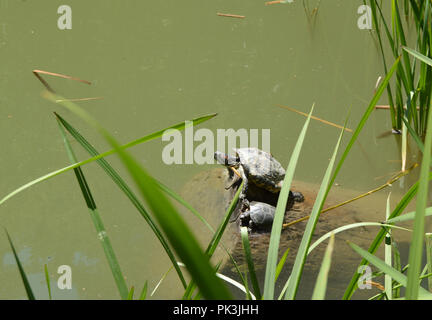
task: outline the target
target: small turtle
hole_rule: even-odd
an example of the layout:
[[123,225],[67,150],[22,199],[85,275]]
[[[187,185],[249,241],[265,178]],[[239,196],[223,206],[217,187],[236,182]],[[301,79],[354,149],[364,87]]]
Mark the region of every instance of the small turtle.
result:
[[266,203],[253,201],[250,204],[250,210],[245,212],[240,215],[240,226],[245,226],[249,228],[249,230],[255,230],[270,231],[274,218],[275,212],[275,207],[272,206]]
[[[244,204],[245,209],[249,208],[249,203],[246,197],[249,182],[253,182],[257,186],[273,193],[278,193],[281,189],[285,175],[285,171],[281,164],[269,153],[256,148],[242,148],[238,149],[234,149],[237,155],[231,156],[216,150],[214,156],[215,160],[224,165],[232,169],[244,182],[243,189],[240,196],[240,200]],[[304,198],[302,194],[298,192],[293,192],[294,200],[300,202],[304,200]]]

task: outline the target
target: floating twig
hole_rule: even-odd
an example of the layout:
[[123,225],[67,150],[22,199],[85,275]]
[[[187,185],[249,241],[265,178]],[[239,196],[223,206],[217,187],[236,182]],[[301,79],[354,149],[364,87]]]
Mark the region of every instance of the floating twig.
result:
[[278,4],[284,3],[286,2],[282,0],[278,0],[276,1],[271,1],[265,2],[265,5],[269,5]]
[[217,13],[218,16],[229,17],[235,18],[239,18],[243,19],[246,17],[242,15],[229,14],[221,13]]
[[367,280],[366,279],[365,284],[371,284],[369,285],[373,286],[382,291],[385,291],[385,287],[381,284],[377,282],[375,282],[371,280]]
[[[352,130],[348,128],[344,128],[344,127],[333,123],[326,120],[324,120],[314,116],[311,116],[312,119],[319,121],[328,125],[329,125],[342,129],[346,130],[344,131],[352,132]],[[306,117],[310,116],[309,115],[303,112],[297,110],[293,108],[287,106],[277,105],[278,107],[286,109],[297,113]]]
[[36,69],[32,71],[35,76],[39,79],[46,88],[49,91],[53,93],[54,93],[54,91],[48,84],[46,80],[44,80],[40,74],[44,74],[72,80],[81,82],[86,84],[91,85],[91,82],[78,78],[62,74],[50,72],[42,70],[38,70]]
[[104,98],[102,97],[90,97],[88,98],[83,98],[67,99],[59,99],[55,101],[56,103],[65,102],[72,102],[83,101],[96,100],[100,100]]
[[[375,109],[379,109],[388,110],[390,109],[390,106],[388,105],[379,105],[375,106]],[[406,109],[406,106],[404,106],[404,109]],[[417,110],[419,110],[419,107],[417,107]]]
[[269,1],[265,2],[265,5],[280,4],[291,3],[294,1],[292,0],[278,0],[274,1]]
[[[321,211],[321,214],[326,212],[337,208],[370,195],[387,187],[391,185],[402,177],[406,175],[412,170],[418,166],[418,164],[414,163],[410,168],[405,171],[401,172],[394,177],[389,180],[384,184],[376,188],[358,196],[333,206],[327,208]],[[295,224],[309,219],[311,217],[308,215],[306,216],[301,218],[290,222],[288,223],[283,224],[283,228],[286,228]]]
[[[62,78],[76,81],[91,85],[91,82],[89,81],[74,77],[62,74],[50,72],[42,70],[38,70],[36,69],[32,71],[34,75],[38,78],[48,91],[52,93],[56,93],[55,92],[49,85],[46,80],[42,78],[41,74],[43,74]],[[102,97],[87,97],[89,98],[84,98],[66,99],[56,100],[56,103],[60,102],[69,101],[82,101],[99,100],[104,98]]]

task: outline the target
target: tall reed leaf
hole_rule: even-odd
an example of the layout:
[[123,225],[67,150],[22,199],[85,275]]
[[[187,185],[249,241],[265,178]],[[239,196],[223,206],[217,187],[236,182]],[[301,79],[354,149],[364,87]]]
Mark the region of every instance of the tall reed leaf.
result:
[[[261,294],[259,285],[255,270],[251,252],[248,235],[248,231],[247,227],[241,227],[241,235],[244,252],[246,259],[250,276],[252,285],[255,295],[257,299],[261,299]],[[246,278],[246,282],[247,284],[247,280]]]
[[47,285],[48,294],[49,298],[49,300],[52,300],[51,288],[49,275],[48,270],[47,264],[45,264],[44,267],[45,277],[45,281]]
[[285,298],[288,299],[295,299],[298,287],[301,277],[309,246],[324,203],[326,199],[327,191],[329,188],[329,182],[340,144],[342,140],[344,130],[341,131],[331,159],[326,171],[319,190],[311,213],[303,235],[290,277]]
[[312,296],[312,300],[324,300],[327,286],[328,274],[330,269],[331,261],[332,254],[334,246],[334,234],[332,234],[324,255],[323,261],[316,281],[314,291]]
[[300,134],[290,160],[279,196],[275,213],[275,215],[272,227],[270,240],[267,259],[264,288],[263,297],[265,299],[273,300],[274,296],[275,281],[276,277],[276,272],[281,231],[287,202],[289,195],[291,185],[297,162],[310,120],[314,108],[314,104]]
[[118,154],[122,162],[125,166],[135,182],[142,196],[146,201],[151,209],[155,217],[175,251],[186,266],[193,279],[197,284],[203,296],[208,299],[228,299],[232,297],[224,285],[216,276],[215,271],[211,265],[207,255],[202,251],[198,242],[193,234],[181,216],[167,198],[160,190],[157,183],[137,161],[127,152],[122,148],[113,136],[85,111],[74,103],[65,100],[61,97],[47,92],[46,98],[52,101],[61,100],[59,103],[84,120],[99,132]]
[[[97,232],[98,239],[99,239],[102,246],[109,265],[118,289],[121,298],[124,300],[128,299],[128,289],[118,261],[104,226],[95,202],[81,167],[79,167],[74,169],[74,171],[84,199],[86,203],[93,223]],[[66,134],[59,120],[58,123],[63,140],[69,159],[72,163],[76,163],[77,161],[75,154],[66,136]]]
[[[153,232],[156,236],[166,252],[184,287],[186,287],[186,282],[178,264],[174,254],[170,248],[167,241],[158,227],[146,210],[144,206],[132,190],[112,166],[108,163],[106,159],[102,158],[96,161],[106,173],[129,199],[148,224]],[[93,157],[99,155],[98,151],[74,128],[64,119],[56,113],[55,114],[58,120],[63,126],[82,147]],[[172,193],[167,187],[163,186],[164,191]]]
[[[405,194],[392,212],[389,221],[394,218],[398,217],[405,209],[412,200],[417,193],[419,185],[419,182],[416,182]],[[357,287],[357,283],[360,277],[360,273],[355,272],[344,294],[343,299],[350,299]],[[373,255],[377,250],[384,239],[385,235],[388,234],[386,230],[382,229],[377,235],[367,251]],[[364,258],[359,265],[366,265],[370,262]],[[429,176],[429,180],[432,180],[432,172]]]
[[[236,207],[240,195],[243,188],[244,181],[242,182],[232,200],[229,207],[227,209],[224,218],[220,224],[217,230],[214,234],[206,249],[205,254],[210,258],[211,258],[217,247],[229,222],[231,216]],[[188,286],[183,296],[183,299],[191,299],[193,292],[195,289],[195,285],[194,281],[191,281]],[[226,250],[227,254],[229,255],[235,266],[236,266],[235,262],[232,257],[230,253]],[[240,278],[244,278],[243,277],[240,272]]]
[[[387,264],[385,262],[374,255],[354,244],[355,243],[348,242],[351,248],[374,265],[384,273],[389,275],[395,280],[403,286],[407,287],[408,283],[407,277],[398,271]],[[419,297],[423,299],[432,299],[432,294],[423,288],[418,286],[417,289],[417,295],[421,294]],[[412,267],[410,266],[408,270]],[[417,283],[419,280],[417,278]]]
[[[414,230],[411,243],[409,257],[409,263],[410,267],[408,271],[408,280],[406,296],[407,299],[417,299],[418,295],[419,281],[418,281],[420,272],[424,237],[424,231],[425,213],[427,204],[429,183],[428,178],[431,157],[432,139],[432,112],[428,112],[427,128],[424,147],[425,147],[421,166],[419,182],[419,188],[416,205],[416,214],[414,222]],[[432,61],[423,58],[422,61],[432,66]],[[411,54],[416,54],[412,50],[408,50],[405,48],[403,49]],[[421,56],[415,55],[419,60]]]
[[[396,59],[396,60],[386,76],[376,91],[360,121],[351,137],[349,142],[336,167],[335,171],[329,184],[329,187],[333,185],[338,174],[353,145],[357,139],[364,126],[370,115],[373,111],[375,107],[383,92],[387,86],[394,72],[397,68],[400,61],[400,57]],[[330,190],[328,188],[327,194]]]
[[[84,165],[100,159],[113,154],[117,152],[117,149],[113,149],[88,159],[63,168],[59,169],[33,180],[28,183],[21,186],[8,194],[0,200],[0,206],[4,203],[9,199],[21,192],[41,182],[45,181],[58,175]],[[161,137],[167,130],[172,129],[182,130],[188,125],[184,122],[183,122],[153,133],[152,133],[141,138],[137,139],[119,147],[122,150],[126,149],[145,142]],[[187,123],[191,125],[195,125],[209,120],[217,115],[216,113],[204,116],[194,119]]]
[[29,300],[35,300],[35,296],[34,295],[31,287],[21,263],[14,246],[11,238],[7,230],[5,229],[4,229],[6,234],[16,262],[20,273],[21,278],[23,282],[27,296]]

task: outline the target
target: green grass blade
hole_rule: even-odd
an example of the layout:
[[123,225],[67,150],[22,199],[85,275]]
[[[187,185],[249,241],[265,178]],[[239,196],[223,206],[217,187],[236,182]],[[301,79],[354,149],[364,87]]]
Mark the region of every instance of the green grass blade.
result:
[[[367,251],[352,243],[348,241],[348,243],[352,249],[379,269],[386,274],[390,275],[394,279],[403,286],[407,288],[408,282],[407,277],[395,269],[388,265],[383,261]],[[432,299],[432,294],[423,288],[418,286],[417,289],[417,295],[420,295],[420,298],[425,299]],[[418,278],[417,281],[418,283]]]
[[276,272],[275,281],[276,282],[285,264],[289,251],[290,251],[289,248],[287,248],[284,253],[279,262],[276,268]]
[[138,300],[145,300],[146,298],[148,287],[148,281],[146,281],[144,285]]
[[420,265],[421,265],[424,236],[425,223],[424,219],[428,198],[428,191],[429,183],[428,178],[431,159],[432,137],[432,112],[429,112],[428,116],[426,137],[425,140],[425,147],[421,166],[419,182],[419,187],[416,204],[416,214],[414,222],[414,230],[410,247],[409,260],[410,267],[408,271],[408,282],[406,296],[407,299],[417,299],[418,295]]
[[344,130],[341,131],[331,159],[324,176],[313,207],[301,241],[291,274],[285,298],[288,299],[295,299],[298,287],[301,277],[309,246],[317,223],[329,189],[329,182],[340,144],[342,140]]
[[[121,271],[120,265],[117,259],[109,238],[107,234],[90,189],[83,172],[81,168],[74,168],[74,171],[85,201],[89,210],[90,216],[93,222],[97,232],[98,238],[100,241],[106,256],[109,265],[117,286],[120,295],[122,299],[128,299],[128,289],[123,275]],[[76,163],[77,160],[72,148],[66,136],[66,134],[59,120],[58,123],[63,140],[69,159],[72,163]]]
[[[419,185],[419,182],[416,182],[406,193],[395,208],[390,216],[389,220],[399,216],[404,210],[412,200],[417,193]],[[357,287],[357,283],[360,276],[360,274],[356,272],[353,276],[344,294],[343,299],[350,299]],[[377,235],[370,246],[368,250],[372,254],[376,252],[382,242],[385,236],[386,231],[382,229]],[[359,265],[367,265],[369,262],[364,258]],[[432,172],[429,176],[430,181],[432,178]]]
[[231,202],[230,205],[226,211],[224,218],[218,228],[208,246],[206,250],[206,254],[210,257],[212,256],[217,247],[230,220],[230,218],[235,209],[238,202],[238,200],[242,190],[244,181],[242,182]]
[[314,243],[310,245],[308,252],[309,255],[316,247],[327,239],[330,238],[331,234],[337,234],[351,229],[368,227],[369,226],[373,226],[383,228],[392,228],[409,232],[413,231],[406,228],[395,226],[390,224],[386,224],[377,222],[358,222],[360,223],[355,223],[342,226],[328,232],[315,241]]
[[157,183],[137,161],[127,152],[120,145],[113,136],[85,111],[74,103],[65,100],[59,96],[47,93],[45,97],[54,102],[61,101],[60,104],[84,120],[91,126],[96,129],[113,148],[118,154],[122,162],[130,173],[142,196],[145,199],[169,241],[181,260],[183,261],[192,277],[197,284],[203,296],[207,299],[227,299],[231,298],[231,294],[221,281],[216,276],[214,269],[211,265],[207,255],[202,251],[198,242],[188,226],[180,215],[159,188]]
[[167,271],[163,274],[161,278],[156,285],[153,290],[150,294],[150,296],[153,296],[167,276],[171,270],[172,270],[173,266],[171,266],[168,271]]
[[44,267],[45,279],[47,286],[48,293],[49,299],[50,300],[52,300],[51,288],[50,284],[50,280],[48,271],[47,264],[45,264]]
[[[416,212],[414,211],[396,217],[391,219],[386,220],[385,223],[390,224],[401,222],[405,222],[410,220],[414,220]],[[432,214],[432,207],[428,207],[425,211],[425,216],[431,216]]]
[[[106,159],[103,158],[96,161],[106,173],[128,198],[148,224],[153,232],[156,236],[163,247],[176,271],[183,286],[186,288],[186,281],[180,268],[178,265],[174,254],[169,246],[167,241],[158,227],[141,202],[132,190],[112,166],[108,163]],[[55,114],[58,120],[62,125],[83,148],[93,157],[99,155],[98,151],[74,128],[64,119],[56,113]],[[165,186],[159,183],[160,187],[166,192],[175,198],[175,193]],[[176,200],[181,201],[181,197],[177,197]]]
[[415,131],[405,118],[407,117],[401,117],[403,122],[404,122],[405,126],[413,139],[416,142],[417,146],[422,153],[424,152],[424,147],[423,143]]
[[[392,242],[393,262],[393,267],[398,271],[402,273],[402,269],[400,253],[399,249],[395,240],[393,239],[392,238]],[[392,294],[393,298],[400,298],[400,288],[395,288],[395,281],[393,281],[393,289]]]
[[[394,7],[396,30],[400,40],[400,44],[403,46],[406,46],[406,40],[404,30],[402,24],[401,18],[400,17],[399,8],[396,0],[392,0],[392,3]],[[402,57],[403,55],[403,60],[405,67],[406,74],[407,78],[407,82],[408,86],[406,87],[406,91],[408,92],[413,91],[413,81],[411,71],[411,66],[409,57],[407,53],[403,51]]]
[[[432,273],[432,233],[426,233],[425,235],[426,255],[427,261],[426,265],[427,267],[427,271],[429,274]],[[428,289],[431,293],[432,291],[432,278],[430,277],[428,277]]]
[[[230,220],[232,214],[236,207],[240,195],[243,187],[243,181],[238,189],[225,213],[224,218],[220,224],[217,230],[214,234],[205,252],[210,258],[213,254],[217,247]],[[184,293],[183,299],[191,299],[193,292],[195,289],[195,285],[194,281],[191,281]],[[228,251],[229,250],[225,250],[230,257],[236,267],[241,279],[244,281],[243,276],[237,267],[234,260]]]
[[[74,164],[51,172],[33,180],[19,187],[0,199],[0,205],[1,205],[11,198],[23,191],[37,184],[52,178],[65,172],[67,172],[76,168],[98,160],[113,154],[117,152],[116,149],[112,149],[97,156],[79,162]],[[161,137],[167,130],[172,129],[182,130],[186,127],[186,123],[180,123],[167,128],[145,136],[141,138],[137,139],[119,147],[120,151],[154,139]],[[218,114],[211,114],[191,120],[192,125],[196,125],[209,120]],[[47,93],[47,97],[50,95]]]
[[[385,263],[386,263],[390,266],[392,266],[392,245],[391,230],[389,229],[386,236],[385,243]],[[385,290],[387,297],[388,300],[392,300],[393,296],[392,283],[392,279],[390,275],[386,274],[385,277]],[[387,220],[391,213],[390,206],[390,194],[388,195],[386,206],[386,218]]]
[[256,274],[252,257],[249,241],[248,235],[248,231],[247,227],[241,227],[241,235],[244,252],[246,259],[250,276],[251,281],[255,296],[258,298],[256,299],[261,299],[261,293],[258,280]]
[[412,49],[405,46],[402,46],[403,50],[404,50],[416,58],[429,65],[430,66],[432,66],[432,59]]
[[7,230],[5,229],[4,229],[8,239],[8,241],[13,252],[14,257],[18,267],[20,275],[24,285],[27,296],[29,300],[36,300],[31,287],[21,263],[14,246],[11,238]]
[[400,61],[400,56],[394,63],[392,67],[376,91],[368,106],[368,107],[352,135],[350,140],[336,167],[335,171],[329,184],[330,186],[334,185],[335,180],[345,160],[363,128],[370,115],[373,111],[375,107],[383,92],[387,86],[391,77],[398,66]]
[[126,300],[133,300],[134,290],[134,286],[132,286],[129,292]]
[[272,227],[268,252],[265,276],[263,298],[265,299],[274,300],[274,293],[279,244],[283,220],[292,180],[301,149],[306,133],[310,120],[311,115],[313,111],[314,105],[313,105],[308,117],[299,136],[295,147],[292,153],[290,161],[288,166],[286,172],[281,191],[280,192],[276,208],[275,215]]
[[331,235],[329,243],[326,249],[321,267],[316,281],[314,291],[312,296],[312,300],[324,300],[327,286],[328,274],[330,269],[331,261],[332,254],[334,246],[334,235]]

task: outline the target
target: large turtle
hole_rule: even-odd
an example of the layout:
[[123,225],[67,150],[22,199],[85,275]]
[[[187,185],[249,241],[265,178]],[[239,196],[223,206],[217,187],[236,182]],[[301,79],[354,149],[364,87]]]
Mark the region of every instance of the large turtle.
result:
[[[285,175],[285,171],[281,164],[269,153],[256,148],[241,148],[233,150],[237,153],[233,156],[228,155],[217,150],[214,155],[215,160],[224,165],[232,169],[244,182],[243,189],[240,196],[240,201],[242,202],[245,209],[243,211],[247,210],[250,207],[249,202],[246,198],[248,187],[248,183],[251,182],[257,186],[273,193],[278,193],[281,189]],[[302,194],[298,192],[292,192],[295,201],[301,202],[305,199]]]

